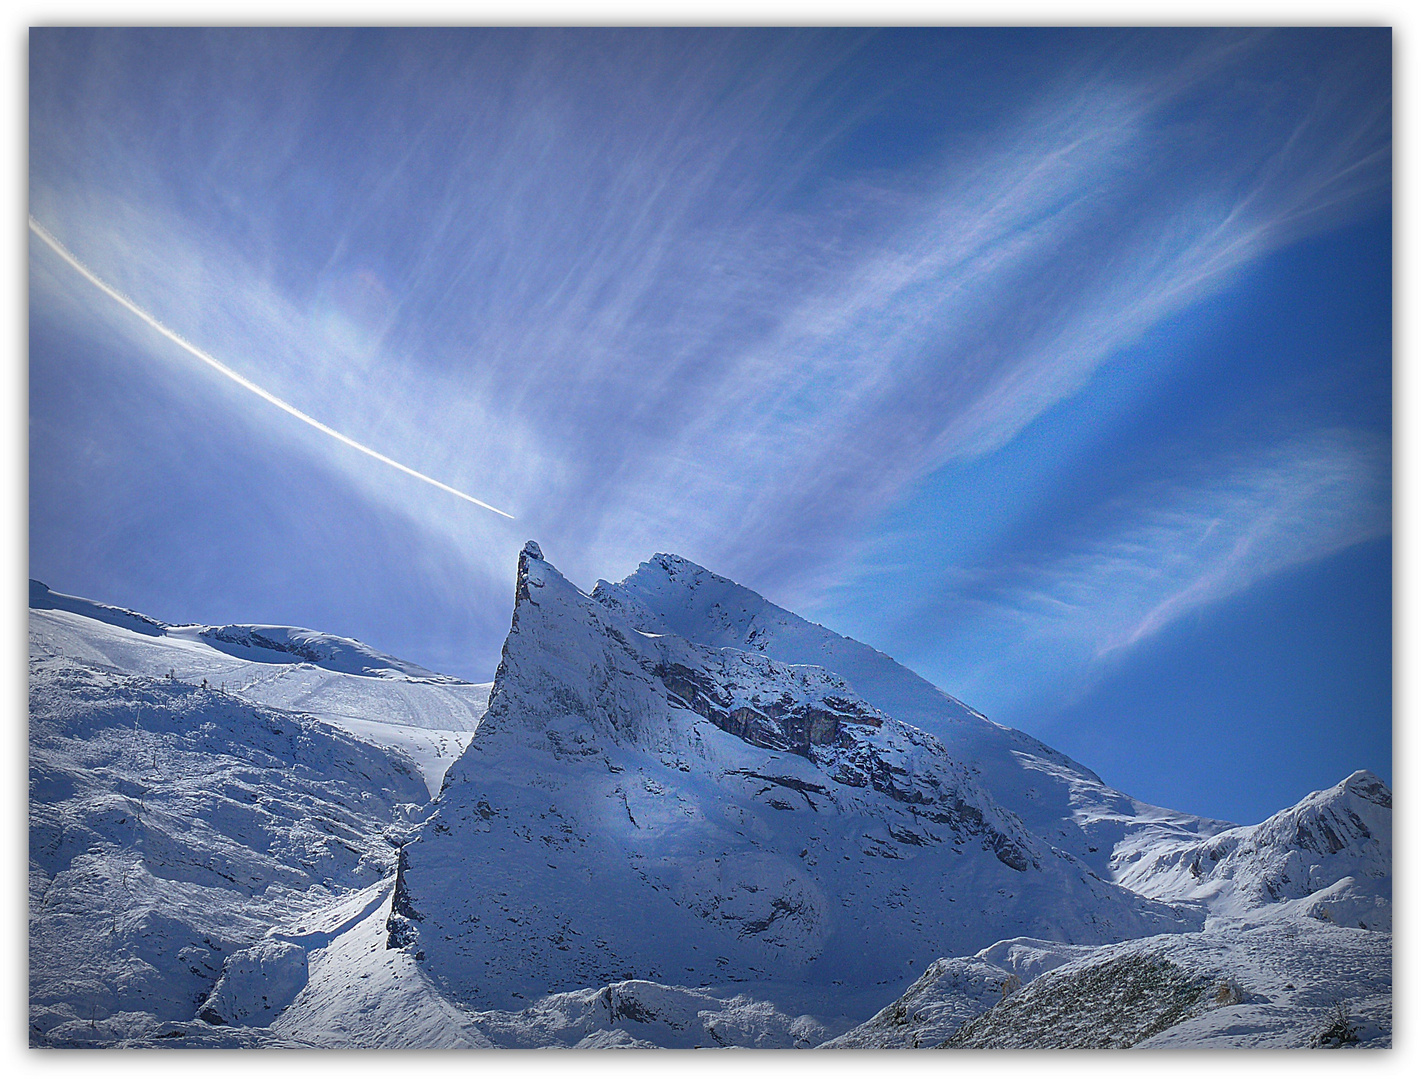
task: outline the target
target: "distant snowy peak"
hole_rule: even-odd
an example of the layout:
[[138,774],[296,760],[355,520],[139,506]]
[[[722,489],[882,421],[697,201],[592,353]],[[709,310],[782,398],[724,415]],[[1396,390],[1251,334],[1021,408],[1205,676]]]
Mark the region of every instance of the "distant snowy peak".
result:
[[295,627],[268,625],[237,625],[169,628],[169,635],[185,635],[192,633],[213,647],[243,659],[280,663],[302,662],[345,674],[426,682],[459,683],[463,681],[451,676],[435,673],[418,665],[377,651],[357,640]]
[[274,664],[302,663],[344,674],[422,682],[465,685],[463,681],[377,651],[357,640],[297,627],[270,625],[179,625],[167,623],[131,610],[54,592],[41,582],[31,579],[29,605],[32,609],[64,611],[152,637],[201,642],[239,659]]
[[134,611],[52,591],[42,582],[30,578],[29,585],[29,607],[38,610],[58,610],[68,612],[150,636],[163,636],[169,625]]
[[1201,842],[1167,845],[1139,853],[1121,866],[1117,879],[1141,894],[1169,900],[1203,900],[1218,916],[1235,917],[1273,908],[1299,911],[1317,918],[1370,929],[1390,927],[1392,839],[1391,791],[1377,776],[1365,770],[1356,772],[1332,788],[1316,792],[1257,825],[1232,828]]

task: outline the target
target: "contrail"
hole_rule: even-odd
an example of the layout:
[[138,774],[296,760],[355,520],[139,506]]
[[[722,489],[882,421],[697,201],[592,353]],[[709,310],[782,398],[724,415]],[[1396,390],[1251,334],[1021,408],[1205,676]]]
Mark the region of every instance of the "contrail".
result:
[[96,275],[30,215],[29,229],[79,273],[99,289],[158,332],[227,378],[304,423],[350,447],[382,463],[446,492],[511,520],[513,515],[428,476],[377,451],[322,423],[231,369],[166,326]]

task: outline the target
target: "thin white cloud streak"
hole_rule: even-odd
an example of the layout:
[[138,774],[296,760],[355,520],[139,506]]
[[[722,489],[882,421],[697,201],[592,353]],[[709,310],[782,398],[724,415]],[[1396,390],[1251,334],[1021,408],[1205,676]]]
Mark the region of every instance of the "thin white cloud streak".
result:
[[[626,69],[692,84],[678,108],[686,118],[669,129],[638,114],[659,103],[653,93],[609,114],[622,118],[610,132],[576,122],[576,110],[600,96],[570,94],[564,69],[525,72],[513,103],[500,107],[494,94],[469,93],[469,113],[456,100],[424,117],[428,142],[444,148],[441,120],[458,125],[453,167],[405,175],[403,162],[427,150],[401,128],[396,161],[373,191],[352,200],[348,225],[320,275],[337,277],[353,259],[375,266],[370,222],[414,216],[404,247],[416,257],[408,277],[389,276],[392,308],[367,326],[328,320],[311,298],[277,282],[267,263],[298,252],[241,248],[169,207],[158,183],[140,176],[136,200],[122,200],[94,185],[36,181],[31,196],[94,265],[164,321],[237,357],[281,397],[333,411],[332,424],[361,432],[445,474],[486,476],[540,536],[568,530],[582,537],[588,515],[611,520],[640,512],[616,486],[622,464],[655,440],[684,369],[700,360],[722,298],[696,293],[678,316],[696,324],[671,355],[655,341],[663,320],[647,308],[678,297],[689,274],[717,261],[742,268],[765,260],[751,235],[775,204],[759,180],[792,187],[808,155],[836,129],[817,124],[810,144],[755,176],[726,166],[750,158],[763,161],[838,49],[802,72],[747,67],[750,78],[662,60]],[[500,546],[485,554],[461,526],[412,506],[397,493],[375,493],[463,547],[482,571],[503,576],[505,537],[474,537]],[[767,208],[728,230],[687,223],[714,204],[731,220],[752,199]],[[405,206],[410,186],[449,188],[433,214]],[[568,555],[573,572],[605,568],[608,553],[578,544]],[[738,109],[774,112],[765,131],[737,131]],[[107,126],[95,120],[91,129],[63,135],[78,145],[102,140]],[[442,98],[447,88],[416,76],[404,90]],[[615,85],[614,96],[639,93],[636,78]],[[273,142],[294,155],[298,140],[278,132]],[[752,292],[766,285],[763,273],[741,289]],[[220,192],[224,172],[210,169]],[[617,420],[606,422],[610,398]]]
[[1186,616],[1240,594],[1266,578],[1308,564],[1390,532],[1389,450],[1378,438],[1349,431],[1324,431],[1263,450],[1251,457],[1196,463],[1196,478],[1140,491],[1099,516],[1098,535],[1050,555],[1028,556],[975,568],[976,583],[962,582],[942,617],[957,620],[949,650],[960,670],[953,686],[1000,711],[1084,691],[1132,649]]
[[[474,477],[488,482],[507,498],[517,492],[518,525],[505,516],[451,513],[448,503],[419,495],[424,490],[371,458],[348,453],[341,443],[314,436],[300,446],[291,443],[307,427],[283,422],[282,413],[257,404],[258,398],[234,395],[230,404],[268,445],[313,456],[312,482],[320,483],[323,469],[355,486],[375,508],[398,515],[412,531],[436,540],[463,571],[438,586],[484,596],[492,611],[504,602],[513,567],[507,551],[531,529],[523,496],[554,495],[570,479],[567,465],[546,452],[547,440],[457,380],[419,367],[381,342],[367,319],[348,317],[339,304],[293,299],[231,248],[210,237],[198,246],[180,222],[150,206],[121,205],[92,194],[69,203],[63,225],[95,248],[106,261],[106,271],[165,307],[165,316],[216,344],[223,355],[237,358],[278,396],[323,412],[338,425],[420,464],[422,472],[441,472],[457,485]],[[113,305],[96,305],[76,275],[64,280],[47,273],[31,277],[32,294],[42,307],[55,311],[97,343],[121,334],[136,351],[173,368],[164,381],[177,386],[190,368],[174,350],[153,350],[149,325]],[[174,462],[174,486],[211,492],[213,480]]]
[[[180,212],[139,155],[119,156],[134,181],[117,194],[72,186],[90,142],[115,150],[111,118],[94,112],[57,169],[39,172],[31,197],[77,251],[167,323],[252,366],[247,372],[287,400],[335,410],[327,419],[451,479],[487,477],[489,497],[510,506],[579,581],[619,573],[655,549],[676,549],[793,601],[811,590],[862,526],[924,472],[953,457],[987,454],[1088,381],[1101,364],[1163,316],[1199,298],[1323,205],[1376,188],[1377,133],[1320,103],[1271,146],[1244,123],[1223,145],[1194,159],[1159,122],[1171,103],[1258,48],[1257,34],[1203,48],[1146,80],[1101,77],[1043,92],[1036,114],[1003,116],[1004,146],[826,183],[815,174],[817,154],[853,121],[820,102],[849,46],[800,48],[794,38],[748,52],[742,37],[710,37],[716,48],[667,48],[667,36],[602,36],[603,55],[505,34],[444,67],[405,64],[399,95],[371,95],[347,175],[307,156],[303,93],[287,94],[203,165],[202,182],[243,214]],[[314,171],[344,210],[338,233],[284,238],[271,174]],[[368,269],[385,285],[390,302],[368,319],[322,311],[322,287]],[[454,524],[361,471],[371,493],[463,546],[489,575],[506,572],[502,549],[485,557]],[[74,95],[86,103],[114,100],[102,81]],[[249,160],[265,171],[245,188],[239,181]],[[296,70],[337,71],[338,57]]]
[[37,221],[32,216],[29,220],[29,229],[76,271],[99,290],[163,336],[209,367],[246,390],[312,428],[348,447],[420,481],[511,520],[512,515],[397,461],[328,426],[243,376],[193,344],[152,316],[91,271]]

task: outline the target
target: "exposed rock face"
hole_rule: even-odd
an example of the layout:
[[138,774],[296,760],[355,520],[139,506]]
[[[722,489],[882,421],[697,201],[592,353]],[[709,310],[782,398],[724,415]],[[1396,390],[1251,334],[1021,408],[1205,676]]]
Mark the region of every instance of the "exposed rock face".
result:
[[[812,747],[834,745],[839,739],[842,725],[853,723],[881,726],[883,715],[856,699],[843,682],[820,670],[788,667],[745,654],[707,651],[701,655],[705,665],[697,670],[671,660],[654,670],[667,691],[667,705],[687,709],[711,721],[720,729],[764,749],[785,750],[808,757]],[[792,684],[775,696],[754,693],[748,702],[742,702],[736,692],[747,678],[769,683],[780,677]],[[841,694],[817,692],[816,682],[823,680],[843,690]]]
[[1206,1007],[1207,979],[1162,957],[1133,953],[1092,964],[1049,973],[969,1022],[941,1045],[962,1048],[1122,1048],[1132,1046],[1178,1023]]
[[1145,847],[1164,840],[1192,841],[1228,828],[1229,824],[1150,806],[1108,787],[1091,770],[1026,734],[995,723],[879,651],[784,610],[749,589],[673,554],[657,554],[621,583],[598,582],[591,596],[641,632],[678,637],[701,646],[762,657],[784,664],[826,669],[852,686],[857,696],[883,713],[935,735],[953,759],[969,764],[974,776],[1033,833],[1082,860],[1101,877],[1108,877],[1117,846]]
[[529,547],[520,556],[514,615],[487,714],[464,756],[449,771],[435,811],[405,847],[389,945],[425,955],[420,965],[452,996],[479,1008],[514,1008],[539,995],[633,978],[685,984],[791,986],[775,999],[794,1011],[879,999],[930,955],[970,951],[1020,932],[1094,942],[1195,925],[1195,916],[1133,896],[1031,833],[931,734],[901,722],[863,698],[845,678],[818,666],[786,663],[761,652],[708,645],[634,626],[623,607],[580,593]]

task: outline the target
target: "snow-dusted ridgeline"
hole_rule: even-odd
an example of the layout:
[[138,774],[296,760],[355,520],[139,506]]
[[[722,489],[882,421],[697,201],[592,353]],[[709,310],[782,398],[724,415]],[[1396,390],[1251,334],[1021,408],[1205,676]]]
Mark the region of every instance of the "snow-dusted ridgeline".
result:
[[833,1022],[880,1001],[935,955],[971,952],[1005,936],[1028,934],[1093,943],[1201,926],[1200,913],[1147,900],[1097,876],[1086,864],[1029,832],[935,736],[883,714],[840,677],[823,669],[635,627],[619,605],[610,605],[571,586],[530,544],[520,558],[515,611],[488,712],[464,756],[451,768],[434,811],[405,848],[390,941],[411,952],[446,993],[476,1008],[510,1008],[538,997],[627,977],[750,993]]
[[1075,855],[1103,877],[1109,877],[1116,848],[1168,840],[1191,841],[1223,830],[1230,824],[1152,806],[1108,787],[1089,769],[1025,733],[995,723],[879,651],[782,609],[750,590],[674,554],[656,554],[621,583],[598,582],[591,595],[643,632],[672,634],[702,645],[739,650],[793,665],[814,665],[834,672],[883,712],[937,737],[954,760],[964,763],[1001,804],[1010,808],[1028,829],[1050,844]]
[[932,1046],[997,1047],[1131,1046],[1300,1047],[1316,1044],[1345,1012],[1360,1046],[1387,1046],[1391,1036],[1391,793],[1377,777],[1363,770],[1254,826],[1226,830],[1205,843],[1141,848],[1139,858],[1125,858],[1122,879],[1144,893],[1199,904],[1209,912],[1204,932],[1153,936],[1116,945],[1090,947],[1029,938],[1002,941],[969,957],[938,960],[902,997],[830,1045],[870,1047]]
[[106,670],[158,678],[171,675],[177,682],[218,689],[249,702],[304,712],[359,737],[401,749],[418,763],[432,794],[437,791],[447,768],[467,744],[487,706],[491,684],[471,684],[383,654],[355,640],[293,627],[172,625],[135,612],[53,592],[40,582],[30,581],[30,637],[32,658],[62,657]]
[[1138,893],[1156,898],[1203,902],[1215,923],[1256,921],[1265,913],[1273,917],[1292,912],[1366,930],[1391,930],[1392,856],[1391,792],[1377,776],[1364,770],[1356,772],[1332,788],[1315,793],[1257,825],[1231,828],[1205,841],[1169,843],[1118,852],[1115,878]]
[[1029,736],[992,723],[876,651],[807,622],[676,556],[656,556],[625,581],[581,594],[528,546],[521,559],[512,628],[493,690],[432,673],[334,635],[274,626],[180,627],[31,585],[31,1033],[38,1045],[565,1046],[1307,1045],[1353,1035],[1361,1046],[1390,1042],[1390,792],[1364,772],[1253,827],[1237,827],[1141,804]]

